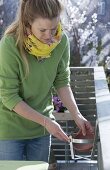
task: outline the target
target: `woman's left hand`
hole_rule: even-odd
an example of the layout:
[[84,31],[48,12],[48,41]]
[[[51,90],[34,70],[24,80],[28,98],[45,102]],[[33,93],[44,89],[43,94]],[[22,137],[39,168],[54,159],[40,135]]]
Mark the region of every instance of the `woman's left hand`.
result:
[[74,120],[77,125],[79,128],[79,130],[80,128],[84,136],[86,135],[86,131],[91,131],[89,132],[93,133],[93,128],[90,122],[88,121],[86,121],[88,120],[84,118],[81,113],[79,113],[75,115]]

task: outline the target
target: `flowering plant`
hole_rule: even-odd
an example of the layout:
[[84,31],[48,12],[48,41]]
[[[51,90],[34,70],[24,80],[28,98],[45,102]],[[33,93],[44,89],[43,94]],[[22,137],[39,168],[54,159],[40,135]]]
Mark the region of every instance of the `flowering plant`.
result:
[[53,100],[54,110],[56,110],[58,112],[64,112],[66,109],[61,101],[58,96],[53,96]]
[[[69,64],[76,66],[84,65],[87,66],[98,66],[98,65],[103,58],[102,48],[102,44],[101,35],[99,34],[98,19],[98,15],[94,5],[93,9],[94,7],[93,11],[90,12],[91,9],[90,8],[92,7],[89,1],[85,0],[83,2],[80,0],[75,1],[75,2],[72,0],[65,0],[66,8],[64,15],[62,15],[62,21],[64,29],[66,30],[69,36],[71,44],[70,43],[71,51],[71,63]],[[89,6],[89,10],[88,8]]]

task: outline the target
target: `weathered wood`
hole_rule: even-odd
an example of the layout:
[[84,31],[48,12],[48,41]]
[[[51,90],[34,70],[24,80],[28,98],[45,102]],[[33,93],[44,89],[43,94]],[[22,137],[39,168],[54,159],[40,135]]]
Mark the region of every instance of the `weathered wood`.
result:
[[70,114],[67,110],[65,113],[59,112],[61,113],[55,112],[53,112],[53,114],[58,122],[59,119],[60,120],[73,120],[71,113]]
[[94,97],[95,96],[95,92],[87,93],[88,92],[82,93],[76,93],[74,90],[73,92],[76,99],[83,98],[84,99],[85,98],[89,98],[87,99]]
[[76,75],[73,76],[73,75],[70,77],[74,79],[72,80],[76,80],[77,78],[77,81],[85,81],[83,80],[87,81],[85,80],[92,81],[94,76],[92,75],[82,75],[84,74],[80,75],[78,74]]
[[92,99],[86,98],[88,99],[85,98],[83,99],[76,99],[76,102],[80,104],[87,104],[85,105],[90,104],[96,104],[96,103],[95,99],[90,98]]
[[79,81],[75,82],[75,85],[80,87],[81,85],[81,87],[86,85],[87,86],[94,86],[94,81],[86,81],[86,82],[82,80],[83,81]]
[[90,163],[74,163],[76,164],[67,162],[67,164],[63,164],[65,163],[61,164],[59,162],[58,166],[58,170],[97,170],[97,164],[96,163],[91,161]]

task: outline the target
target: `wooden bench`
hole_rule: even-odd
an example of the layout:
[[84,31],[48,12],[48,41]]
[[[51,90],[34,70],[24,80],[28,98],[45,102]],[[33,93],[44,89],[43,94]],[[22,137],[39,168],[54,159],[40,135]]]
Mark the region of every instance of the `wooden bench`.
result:
[[[98,122],[98,126],[99,131],[98,131],[94,147],[95,148],[93,152],[92,159],[97,160],[98,160],[98,164],[99,170],[110,170],[110,154],[109,150],[110,136],[110,108],[110,96],[106,79],[105,74],[103,67],[93,67],[71,67],[71,86],[78,106],[81,113],[91,122],[94,127],[96,126],[96,122]],[[57,161],[71,161],[70,147],[68,143],[65,143],[60,141],[53,137],[52,138],[52,147]],[[76,125],[72,119],[71,115],[69,112],[61,113],[54,112],[53,114],[60,125],[61,125],[64,130],[68,135],[72,132],[76,131],[77,127]],[[77,155],[83,156],[90,157],[91,151],[83,152],[83,153],[76,151],[75,150],[75,154]]]

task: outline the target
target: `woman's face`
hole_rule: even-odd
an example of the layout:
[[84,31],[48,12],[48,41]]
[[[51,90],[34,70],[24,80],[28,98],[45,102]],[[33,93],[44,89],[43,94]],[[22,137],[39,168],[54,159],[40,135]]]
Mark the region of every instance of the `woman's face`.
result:
[[31,25],[31,31],[40,41],[44,43],[49,44],[51,43],[53,38],[56,33],[59,21],[60,21],[60,18],[58,17],[51,20],[49,19],[38,18],[36,19],[35,20]]

